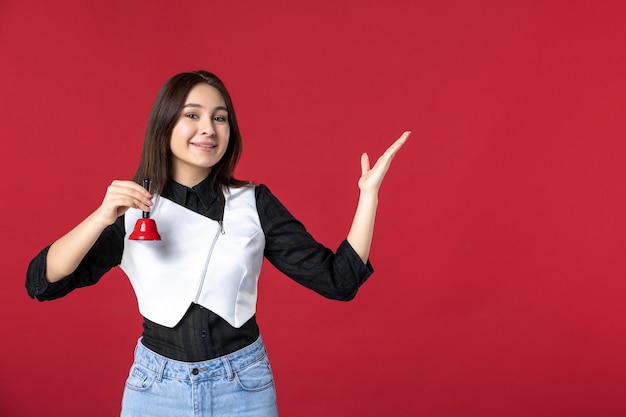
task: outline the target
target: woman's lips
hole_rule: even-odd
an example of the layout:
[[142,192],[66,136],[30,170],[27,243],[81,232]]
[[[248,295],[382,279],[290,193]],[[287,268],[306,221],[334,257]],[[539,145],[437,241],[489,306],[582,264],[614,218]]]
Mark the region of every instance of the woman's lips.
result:
[[212,143],[191,143],[191,145],[198,149],[205,151],[212,151],[215,147],[216,149],[217,145]]

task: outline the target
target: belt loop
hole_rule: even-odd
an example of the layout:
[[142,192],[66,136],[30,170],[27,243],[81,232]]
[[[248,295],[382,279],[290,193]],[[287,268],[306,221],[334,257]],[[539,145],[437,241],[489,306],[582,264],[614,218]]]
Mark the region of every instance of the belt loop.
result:
[[161,358],[161,363],[160,363],[158,372],[156,378],[157,381],[160,382],[162,381],[162,378],[164,374],[164,370],[167,363],[167,359],[165,358]]
[[230,380],[231,382],[234,377],[234,373],[230,364],[229,360],[225,357],[221,358],[221,359],[226,370],[227,372],[229,382]]

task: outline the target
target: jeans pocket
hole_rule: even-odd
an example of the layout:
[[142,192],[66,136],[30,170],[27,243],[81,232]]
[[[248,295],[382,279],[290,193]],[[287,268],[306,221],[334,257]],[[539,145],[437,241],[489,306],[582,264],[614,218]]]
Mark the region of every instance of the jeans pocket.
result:
[[263,359],[257,362],[256,362],[245,368],[238,370],[235,374],[235,378],[239,386],[246,391],[261,391],[273,386],[274,382],[271,368],[267,359]]
[[156,379],[156,375],[153,373],[140,367],[137,365],[133,365],[130,371],[129,377],[126,382],[126,386],[130,389],[137,391],[144,391],[149,389],[152,385]]

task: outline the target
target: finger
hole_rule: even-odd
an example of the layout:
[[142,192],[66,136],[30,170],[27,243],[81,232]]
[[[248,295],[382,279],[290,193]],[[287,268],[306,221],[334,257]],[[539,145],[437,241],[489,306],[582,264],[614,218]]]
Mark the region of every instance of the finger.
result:
[[408,139],[411,133],[410,131],[407,131],[402,134],[400,138],[399,138],[385,151],[384,155],[389,156],[387,157],[393,158],[395,155]]
[[113,181],[107,189],[105,200],[117,207],[131,207],[143,209],[147,208],[153,204],[151,200],[152,195],[145,190],[144,188],[133,182],[127,181]]
[[382,155],[378,158],[374,167],[375,169],[379,165],[383,165],[388,167],[391,163],[392,159],[394,158],[396,154],[404,144],[408,138],[411,132],[406,132],[389,147],[385,151]]
[[133,190],[147,196],[151,198],[152,194],[141,185],[138,184],[133,181],[119,180],[114,180],[111,184],[111,186],[118,188],[122,190]]
[[150,208],[151,207],[144,202],[124,195],[111,195],[104,199],[106,200],[103,203],[104,206],[108,207],[112,210],[118,211],[123,210],[124,211],[129,208],[135,208],[140,209],[144,211],[149,211]]
[[119,195],[126,196],[133,199],[142,201],[145,204],[149,204],[150,199],[152,198],[152,194],[141,186],[131,181],[114,181],[109,187],[109,191],[114,194]]
[[396,154],[404,144],[407,140],[411,133],[410,131],[405,131],[392,145],[387,148],[383,154],[379,157],[374,165],[373,170],[382,170],[383,174],[389,169],[392,160]]
[[364,175],[368,172],[370,171],[370,166],[369,157],[367,153],[363,153],[361,156],[361,165],[362,175]]

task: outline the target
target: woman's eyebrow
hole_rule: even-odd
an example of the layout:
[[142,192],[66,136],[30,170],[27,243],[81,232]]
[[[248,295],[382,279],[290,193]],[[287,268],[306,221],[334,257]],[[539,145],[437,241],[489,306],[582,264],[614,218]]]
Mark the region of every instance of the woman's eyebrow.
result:
[[203,108],[205,107],[200,104],[194,103],[187,103],[182,107],[185,108],[189,107],[198,108]]
[[[194,108],[205,108],[205,106],[195,103],[187,103],[182,107],[185,108],[189,108],[187,107]],[[227,112],[227,108],[224,106],[216,106],[213,110],[213,111],[217,111],[222,110]]]

